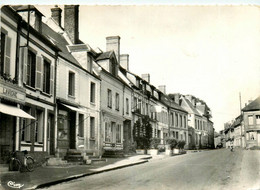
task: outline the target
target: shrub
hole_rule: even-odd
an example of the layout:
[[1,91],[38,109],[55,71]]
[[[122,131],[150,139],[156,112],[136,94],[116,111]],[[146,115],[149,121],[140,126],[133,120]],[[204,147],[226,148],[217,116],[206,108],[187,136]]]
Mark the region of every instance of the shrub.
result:
[[178,142],[175,138],[171,137],[170,137],[166,139],[166,143],[170,145],[170,149],[172,150],[177,147],[178,143]]
[[178,143],[178,148],[180,149],[184,149],[184,147],[186,143],[184,140],[180,140]]
[[151,138],[150,142],[151,144],[151,148],[158,149],[158,147],[161,141],[161,139],[159,138],[153,137],[155,138]]

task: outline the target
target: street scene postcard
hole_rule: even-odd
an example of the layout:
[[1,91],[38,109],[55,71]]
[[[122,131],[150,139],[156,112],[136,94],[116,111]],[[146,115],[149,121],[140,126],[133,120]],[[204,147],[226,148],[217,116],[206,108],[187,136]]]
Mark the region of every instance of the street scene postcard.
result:
[[49,2],[45,4],[26,2],[5,2],[1,5],[0,22],[1,39],[0,86],[0,189],[19,189],[80,190],[84,189],[111,190],[260,190],[260,184],[260,3],[255,1],[203,2],[194,3],[184,0],[173,4],[161,3],[135,2],[129,3],[117,1],[84,4],[79,2]]

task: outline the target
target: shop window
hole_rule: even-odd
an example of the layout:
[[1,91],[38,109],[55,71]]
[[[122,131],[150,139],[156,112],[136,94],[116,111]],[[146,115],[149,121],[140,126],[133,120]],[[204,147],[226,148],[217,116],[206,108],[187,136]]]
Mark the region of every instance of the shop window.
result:
[[[31,135],[31,127],[32,123],[35,123],[32,120],[24,118],[22,118],[21,123],[21,141],[27,142],[31,142],[30,133]],[[23,109],[26,113],[31,114],[31,109],[28,107],[24,107],[24,109]]]
[[107,95],[107,107],[112,108],[112,91],[109,89],[108,88]]
[[112,138],[111,140],[111,124],[107,122],[105,122],[105,142],[111,142]]
[[84,137],[84,115],[83,114],[79,114],[79,125],[78,123],[79,127],[78,132],[79,137]]
[[11,46],[11,38],[7,36],[7,34],[3,32],[1,32],[1,57],[0,70],[0,74],[1,76],[10,77],[10,62]]
[[42,143],[43,143],[43,128],[44,124],[43,115],[43,111],[41,110],[36,110],[36,118],[35,133],[35,142]]
[[116,99],[115,97],[116,101],[116,110],[119,111],[119,95],[120,94],[116,93]]
[[95,118],[94,117],[90,117],[90,138],[94,139],[95,137]]
[[50,90],[51,76],[51,64],[46,60],[44,60],[43,73],[43,92],[50,94]]
[[119,124],[117,124],[116,131],[116,143],[121,143],[121,125]]
[[260,124],[260,115],[256,115],[256,124]]
[[95,94],[96,88],[95,83],[91,82],[90,87],[90,101],[91,103],[95,103]]
[[248,117],[248,123],[249,125],[253,125],[253,117],[254,116],[250,115]]
[[75,73],[71,72],[69,72],[69,82],[68,80],[69,84],[68,93],[70,96],[75,96]]

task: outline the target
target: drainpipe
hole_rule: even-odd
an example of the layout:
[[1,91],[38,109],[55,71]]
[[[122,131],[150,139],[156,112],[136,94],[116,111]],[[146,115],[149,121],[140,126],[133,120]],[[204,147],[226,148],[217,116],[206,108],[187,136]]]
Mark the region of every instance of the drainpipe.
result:
[[[58,111],[56,97],[57,80],[57,72],[58,56],[58,52],[55,53],[55,57],[54,74],[54,82],[53,89],[54,87],[53,91],[54,105],[54,134],[55,132],[54,137],[54,148],[56,149],[55,152],[55,156],[57,156],[56,154],[57,150],[57,146],[58,142],[57,144],[58,136],[57,138],[58,130],[57,132],[58,128]],[[59,158],[59,155],[58,156]]]

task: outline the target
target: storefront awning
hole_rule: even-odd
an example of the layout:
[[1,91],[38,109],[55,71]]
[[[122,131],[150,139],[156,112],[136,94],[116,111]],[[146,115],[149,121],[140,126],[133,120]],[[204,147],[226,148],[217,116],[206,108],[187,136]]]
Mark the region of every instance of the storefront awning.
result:
[[0,112],[5,114],[19,117],[31,119],[36,119],[21,109],[17,107],[12,106],[0,103]]
[[88,113],[87,112],[85,109],[72,106],[65,104],[61,103],[62,105],[70,109],[71,110],[78,112],[84,113]]

